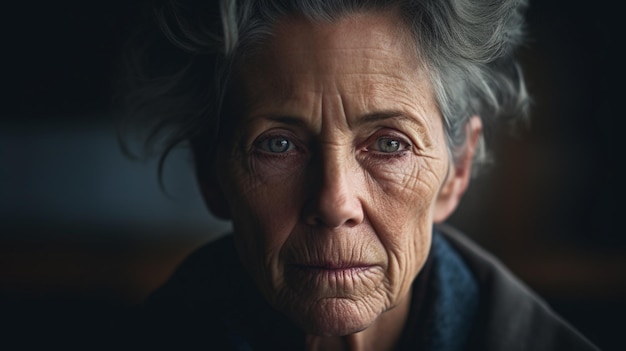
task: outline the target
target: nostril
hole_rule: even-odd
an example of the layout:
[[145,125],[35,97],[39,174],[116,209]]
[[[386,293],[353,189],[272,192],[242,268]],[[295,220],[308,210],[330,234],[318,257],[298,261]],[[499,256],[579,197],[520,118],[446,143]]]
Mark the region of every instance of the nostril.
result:
[[350,201],[344,201],[336,202],[331,205],[322,201],[314,202],[305,208],[303,215],[305,222],[309,225],[319,227],[333,228],[338,228],[343,226],[348,227],[354,227],[360,224],[363,220],[364,216],[363,209],[359,201],[355,198]]
[[361,221],[362,220],[357,220],[353,218],[352,218],[348,220],[343,224],[346,226],[351,228],[357,226]]
[[308,198],[303,209],[303,219],[308,225],[328,228],[353,227],[362,222],[364,217],[363,208],[359,194],[361,187],[353,168],[336,152],[331,153],[334,149],[329,151],[321,158],[316,160],[320,163],[308,173],[309,189]]

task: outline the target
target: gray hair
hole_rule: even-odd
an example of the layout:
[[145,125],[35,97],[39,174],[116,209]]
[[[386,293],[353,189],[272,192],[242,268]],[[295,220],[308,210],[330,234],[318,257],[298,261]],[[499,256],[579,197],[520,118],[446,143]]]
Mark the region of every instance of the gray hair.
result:
[[[427,69],[443,119],[450,153],[455,160],[466,141],[466,125],[471,116],[480,116],[486,129],[497,123],[512,124],[527,119],[529,101],[522,74],[514,55],[515,50],[522,42],[524,31],[523,12],[526,8],[526,0],[223,0],[219,2],[194,0],[173,0],[154,8],[152,14],[161,31],[148,30],[144,33],[163,33],[166,40],[160,41],[155,37],[141,37],[132,47],[133,51],[127,66],[133,74],[126,75],[129,90],[124,95],[126,107],[132,119],[125,119],[120,129],[123,141],[129,126],[134,126],[145,132],[143,152],[160,154],[159,172],[168,153],[182,143],[189,142],[198,157],[209,160],[214,156],[215,146],[228,126],[236,122],[227,114],[223,113],[232,71],[238,60],[250,55],[272,34],[273,25],[284,16],[300,15],[312,21],[331,21],[357,12],[395,10],[401,19]],[[491,161],[482,135],[474,159],[475,170]]]

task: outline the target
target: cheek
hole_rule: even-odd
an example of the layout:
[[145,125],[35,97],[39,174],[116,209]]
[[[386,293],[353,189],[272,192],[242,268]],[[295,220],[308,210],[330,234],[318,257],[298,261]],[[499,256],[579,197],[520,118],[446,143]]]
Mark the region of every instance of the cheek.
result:
[[382,216],[397,217],[396,221],[400,219],[409,221],[414,218],[425,218],[422,216],[428,215],[431,208],[436,199],[440,187],[445,177],[445,169],[446,161],[442,158],[428,158],[413,154],[407,154],[401,158],[382,164],[368,164],[363,167],[366,172],[366,191],[369,196],[368,202],[374,212]]
[[302,176],[297,168],[292,168],[291,174],[282,169],[267,164],[259,165],[249,165],[233,157],[227,166],[228,171],[224,175],[223,188],[231,210],[233,226],[236,241],[244,264],[256,271],[268,267],[276,267],[279,252],[291,233],[298,220],[301,200]]
[[369,168],[367,191],[371,199],[366,204],[369,219],[387,253],[389,261],[388,278],[389,289],[402,294],[409,289],[412,282],[424,263],[429,253],[432,228],[432,208],[445,175],[446,160],[442,158],[427,158],[411,154],[405,159],[400,159],[393,163],[381,168],[377,167]]

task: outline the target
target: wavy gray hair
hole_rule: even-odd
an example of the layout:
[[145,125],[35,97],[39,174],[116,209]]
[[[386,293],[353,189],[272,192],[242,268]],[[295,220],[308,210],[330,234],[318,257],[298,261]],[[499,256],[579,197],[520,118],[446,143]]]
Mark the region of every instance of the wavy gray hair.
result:
[[[203,161],[195,164],[211,165],[217,144],[227,129],[235,124],[231,115],[224,112],[232,72],[238,61],[250,55],[272,34],[273,25],[284,16],[300,15],[312,21],[329,21],[358,12],[395,10],[414,42],[417,55],[421,57],[429,74],[444,121],[449,150],[454,159],[466,141],[466,124],[471,116],[480,116],[486,128],[499,121],[508,124],[526,119],[529,101],[521,71],[513,53],[522,42],[524,31],[523,13],[527,0],[223,0],[219,2],[195,0],[171,0],[153,8],[151,15],[160,30],[147,28],[133,42],[126,66],[131,72],[125,75],[127,89],[123,95],[130,119],[124,119],[120,129],[123,141],[131,126],[142,132],[144,153],[160,153],[159,175],[168,152],[187,141],[192,146],[196,158]],[[482,136],[474,160],[474,170],[491,161]],[[124,150],[131,155],[128,144],[123,143]],[[200,174],[205,171],[198,165]],[[158,33],[162,37],[148,35]]]

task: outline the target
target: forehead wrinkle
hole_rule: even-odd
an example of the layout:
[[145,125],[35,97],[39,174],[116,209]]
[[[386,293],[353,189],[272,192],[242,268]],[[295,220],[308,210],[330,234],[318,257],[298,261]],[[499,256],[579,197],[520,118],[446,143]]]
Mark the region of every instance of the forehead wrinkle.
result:
[[[353,89],[324,89],[322,84],[319,90],[314,92],[295,90],[290,91],[262,90],[256,96],[265,97],[256,99],[253,108],[249,110],[248,117],[243,124],[254,124],[261,121],[253,121],[259,119],[276,122],[285,125],[295,125],[313,130],[319,130],[318,119],[322,111],[322,126],[329,135],[333,134],[329,127],[337,128],[344,133],[349,130],[367,127],[378,124],[399,127],[402,131],[408,126],[417,133],[416,143],[423,148],[429,148],[434,142],[432,133],[436,133],[433,123],[428,123],[428,119],[439,117],[433,115],[437,110],[431,109],[432,104],[425,100],[418,94],[408,94],[405,89],[395,89],[392,93],[394,100],[385,97],[391,93],[379,84],[367,84],[367,83]],[[364,94],[358,93],[364,89],[368,92]],[[323,110],[331,106],[332,110]],[[333,123],[339,121],[339,125]],[[342,97],[347,94],[347,98]]]
[[[316,49],[320,47],[341,48],[345,47],[347,42],[350,47],[361,47],[372,42],[371,37],[375,38],[378,43],[384,43],[384,47],[391,47],[404,45],[395,40],[388,40],[390,32],[396,38],[406,39],[407,26],[397,26],[397,21],[388,21],[384,18],[400,18],[396,8],[385,11],[364,11],[345,15],[329,22],[313,20],[308,19],[302,16],[288,16],[279,21],[275,27],[276,36],[285,35],[293,37],[297,34],[296,40],[309,43],[310,47]],[[368,33],[367,37],[361,34]]]
[[[302,120],[297,123],[303,125],[320,112],[319,92],[321,89],[317,83],[318,79],[313,76],[306,77],[301,74],[302,79],[297,79],[297,77],[289,77],[289,79],[279,79],[279,75],[257,74],[258,72],[248,77],[245,91],[246,111],[244,118],[244,123],[251,123],[251,120],[258,118],[280,122],[293,125],[295,120]],[[262,79],[267,76],[270,79]],[[316,88],[311,89],[312,85]]]
[[[345,72],[353,67],[358,70],[365,68],[367,72],[375,72],[380,71],[388,73],[391,65],[394,71],[404,66],[420,66],[414,51],[407,43],[407,35],[404,26],[398,26],[387,21],[380,22],[380,12],[375,15],[366,12],[353,14],[328,23],[321,21],[311,21],[298,16],[284,18],[276,24],[274,34],[260,54],[268,61],[264,62],[279,66],[287,71],[282,73],[293,74],[286,65],[279,64],[283,61],[290,62],[287,57],[291,55],[305,66],[312,69],[314,74],[332,73],[338,68]],[[328,57],[341,56],[350,58],[355,64],[347,66],[342,64],[341,60],[328,60]],[[387,15],[397,18],[398,14],[391,9]]]
[[342,93],[336,86],[332,86],[331,91],[324,89],[321,94],[321,133],[324,139],[332,140],[331,139],[341,135],[346,135],[350,129],[349,118],[349,112],[348,107],[351,103],[345,100]]
[[[435,132],[432,119],[439,110],[429,99],[433,94],[418,59],[412,50],[403,44],[404,33],[398,33],[396,25],[391,28],[399,40],[391,40],[384,29],[373,32],[365,28],[358,31],[347,25],[354,20],[349,18],[328,24],[317,22],[313,25],[305,21],[287,20],[277,27],[277,33],[262,52],[246,66],[249,100],[248,118],[252,115],[272,114],[306,119],[311,128],[320,127],[320,119],[329,121],[330,117],[337,118],[337,113],[341,113],[341,127],[349,126],[363,115],[374,114],[380,111],[396,110],[415,119],[412,124],[419,135],[420,146],[432,144],[428,134]],[[328,94],[336,95],[338,102],[331,110],[324,112],[329,100]],[[379,36],[385,40],[373,40],[380,45],[372,45],[371,36]],[[301,36],[309,39],[304,47]],[[397,121],[393,123],[407,125],[406,121]],[[296,61],[301,63],[297,65],[285,64]],[[345,35],[354,40],[345,40]],[[328,58],[337,55],[337,60]],[[361,36],[362,32],[370,35]]]
[[[262,110],[267,107],[267,103],[270,102],[274,105],[283,105],[292,100],[299,100],[294,87],[292,79],[277,79],[278,75],[274,75],[273,79],[264,79],[253,73],[248,75],[249,78],[245,81],[244,85],[246,110],[250,114],[257,114],[256,110]],[[264,89],[258,89],[258,86],[262,86]],[[262,81],[262,85],[258,84]]]

